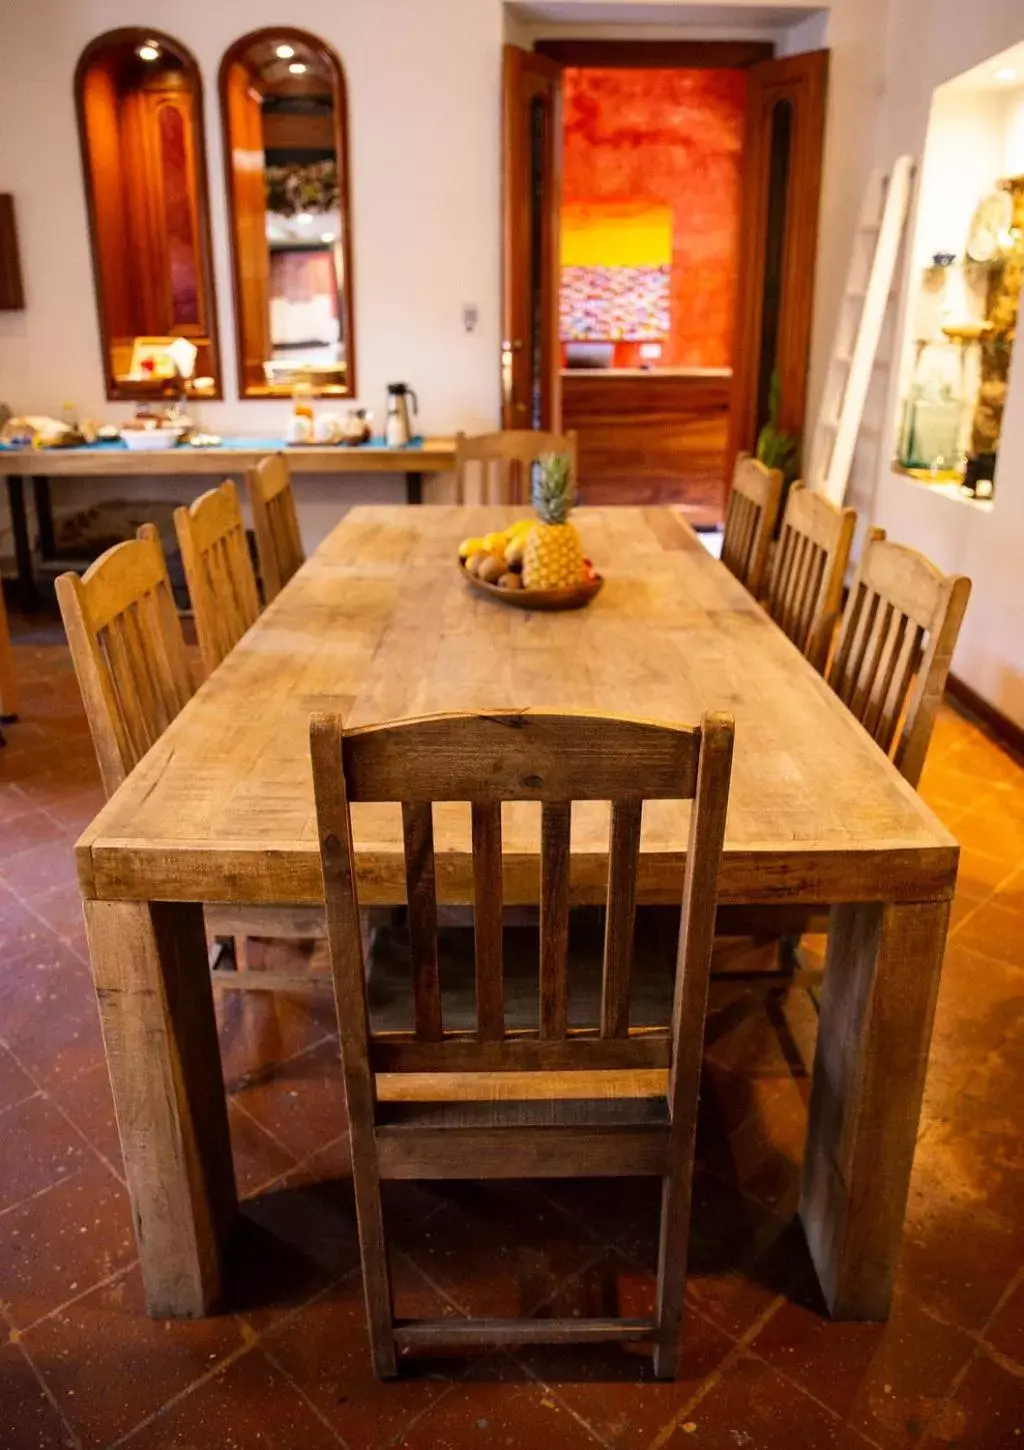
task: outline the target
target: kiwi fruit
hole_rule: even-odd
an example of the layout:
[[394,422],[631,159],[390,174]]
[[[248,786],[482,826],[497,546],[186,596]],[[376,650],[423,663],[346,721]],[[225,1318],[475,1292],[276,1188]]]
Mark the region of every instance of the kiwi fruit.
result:
[[507,567],[503,556],[491,554],[480,564],[476,572],[478,578],[487,583],[496,584],[507,571]]

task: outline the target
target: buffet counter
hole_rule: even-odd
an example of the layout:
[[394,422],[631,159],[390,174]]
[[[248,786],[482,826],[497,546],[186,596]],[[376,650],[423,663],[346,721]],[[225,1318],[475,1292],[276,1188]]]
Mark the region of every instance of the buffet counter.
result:
[[214,480],[241,473],[272,452],[285,452],[292,472],[330,477],[387,473],[404,475],[408,503],[421,503],[424,475],[452,471],[455,460],[455,440],[448,438],[416,439],[407,446],[391,448],[379,441],[357,446],[329,445],[288,446],[280,437],[226,437],[219,446],[201,448],[182,445],[157,452],[133,452],[118,441],[65,448],[21,448],[0,445],[0,476],[6,480],[20,590],[24,602],[33,603],[36,593],[33,553],[26,508],[25,481],[32,480],[40,556],[44,561],[53,557],[55,546],[50,480],[74,477],[206,476]]
[[578,432],[581,496],[586,503],[684,504],[694,522],[720,522],[724,511],[726,457],[732,377],[730,368],[685,369],[564,369],[562,375],[562,428]]

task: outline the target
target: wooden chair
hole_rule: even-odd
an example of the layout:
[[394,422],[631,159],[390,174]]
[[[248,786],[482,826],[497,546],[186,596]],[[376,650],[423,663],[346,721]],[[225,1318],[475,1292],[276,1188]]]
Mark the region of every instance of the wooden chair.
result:
[[746,452],[737,456],[727,508],[721,555],[721,560],[755,597],[760,593],[770,545],[778,515],[783,479],[780,469],[770,469]]
[[69,572],[56,579],[56,592],[106,795],[111,795],[193,695],[193,680],[156,527],[145,523],[134,539],[113,546],[91,565],[82,576]]
[[840,509],[827,498],[797,482],[790,487],[765,600],[768,613],[818,670],[823,670],[840,611],[844,578],[856,521],[854,509]]
[[[379,1378],[396,1374],[396,1353],[484,1343],[510,1346],[551,1341],[628,1339],[654,1342],[656,1375],[675,1375],[681,1332],[697,1102],[718,874],[729,789],[733,735],[732,717],[712,714],[692,729],[582,715],[549,715],[527,711],[510,715],[445,715],[343,732],[340,716],[313,716],[311,750],[326,905],[352,1145],[353,1176],[372,1360]],[[380,1180],[600,1175],[660,1175],[663,1185],[656,1314],[650,1319],[512,1319],[394,1322],[380,1195]],[[402,802],[411,953],[414,1030],[402,1033],[371,1032],[360,930],[350,804]],[[693,799],[672,1021],[646,1029],[630,1026],[630,973],[643,799]],[[436,885],[432,806],[433,801],[471,801],[475,888],[476,1032],[444,1031],[438,964]],[[502,956],[502,801],[542,801],[538,1030],[506,1032]],[[599,1020],[586,1028],[568,1027],[567,977],[571,801],[611,801],[607,917]],[[412,1090],[385,1093],[384,1086],[405,1081]],[[637,1097],[637,1077],[649,1079]]]
[[[504,504],[529,505],[531,492],[531,465],[546,453],[567,453],[571,456],[574,479],[578,478],[578,450],[575,430],[564,435],[528,430],[506,430],[470,437],[460,432],[456,437],[457,503]],[[479,474],[474,485],[469,482],[472,473]]]
[[272,601],[305,560],[287,459],[281,452],[269,456],[247,471],[246,481],[256,541],[264,603]]
[[926,557],[910,547],[887,540],[883,528],[870,529],[843,616],[838,642],[827,676],[830,685],[913,787],[919,783],[971,588],[971,581],[963,575],[943,575]]
[[235,484],[230,479],[200,496],[191,506],[175,509],[174,520],[194,616],[201,657],[206,675],[214,670],[258,617],[260,608],[255,576]]
[[[106,794],[110,797],[193,695],[194,682],[156,527],[145,523],[135,537],[106,551],[81,577],[70,572],[58,577],[55,588]],[[307,940],[325,936],[322,913],[310,909],[278,906],[253,908],[211,907],[205,913],[210,936],[234,939],[237,966],[245,966],[245,938],[257,936]],[[265,990],[322,984],[324,972],[294,975],[215,970],[213,976],[220,985]]]
[[[927,558],[908,546],[888,541],[883,528],[870,529],[843,615],[836,650],[826,673],[829,684],[913,787],[918,787],[971,588],[971,581],[963,575],[943,575]],[[748,911],[746,924],[769,930],[773,921],[784,925],[777,973],[719,972],[723,979],[755,981],[769,987],[779,982],[816,987],[822,979],[821,968],[806,960],[799,944],[803,934],[828,932],[828,916],[795,908]]]

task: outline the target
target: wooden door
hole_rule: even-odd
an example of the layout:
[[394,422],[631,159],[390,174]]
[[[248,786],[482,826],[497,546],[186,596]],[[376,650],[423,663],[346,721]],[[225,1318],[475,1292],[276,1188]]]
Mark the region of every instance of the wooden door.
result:
[[730,427],[729,474],[738,451],[754,451],[759,430],[768,419],[771,376],[777,368],[780,385],[779,425],[798,437],[803,433],[810,341],[829,51],[818,51],[758,63],[749,68],[740,244],[740,289],[733,360],[734,375]]
[[503,334],[501,366],[503,428],[557,431],[560,425],[560,355],[558,329],[559,219],[561,200],[561,68],[557,62],[511,45],[504,48],[503,216]]

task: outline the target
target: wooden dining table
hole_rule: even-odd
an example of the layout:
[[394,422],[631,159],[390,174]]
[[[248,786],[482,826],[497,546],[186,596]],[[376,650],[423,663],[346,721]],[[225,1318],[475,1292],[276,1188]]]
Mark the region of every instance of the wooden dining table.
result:
[[[517,511],[501,508],[363,507],[349,513],[211,676],[87,829],[75,848],[91,955],[149,1310],[165,1316],[204,1314],[221,1302],[223,1254],[237,1206],[202,905],[322,904],[308,737],[311,712],[339,710],[352,726],[446,710],[540,708],[695,722],[709,708],[731,711],[737,723],[733,780],[720,878],[720,910],[829,907],[830,928],[798,1211],[825,1298],[836,1317],[878,1319],[888,1314],[912,1165],[935,1002],[958,861],[958,845],[805,660],[678,516],[668,509],[579,509],[575,517],[585,550],[606,580],[601,594],[583,611],[549,614],[515,611],[468,591],[455,560],[458,541],[511,521]],[[400,808],[360,804],[352,810],[359,893],[364,906],[406,903]],[[638,903],[679,903],[685,862],[688,805],[658,801],[645,806],[638,876]],[[603,900],[608,861],[608,811],[600,802],[573,807],[570,900],[581,905]],[[526,802],[503,808],[503,881],[508,905],[538,902],[539,810]],[[435,807],[438,897],[444,904],[473,902],[469,809],[454,803]]]

